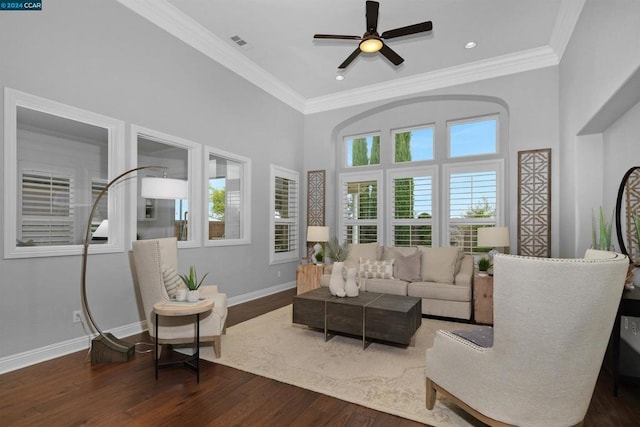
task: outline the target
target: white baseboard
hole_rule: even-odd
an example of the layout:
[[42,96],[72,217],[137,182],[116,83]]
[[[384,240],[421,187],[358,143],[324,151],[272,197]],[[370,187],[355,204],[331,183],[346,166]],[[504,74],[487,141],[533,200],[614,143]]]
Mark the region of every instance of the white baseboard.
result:
[[294,281],[278,285],[245,294],[239,296],[228,298],[227,302],[228,306],[232,306],[250,301],[267,296],[296,287],[296,282]]
[[[88,350],[90,346],[90,342],[97,335],[84,335],[84,336],[9,356],[0,358],[0,374],[9,372],[79,351]],[[234,297],[228,298],[228,306],[231,306],[250,301],[296,287],[296,282],[290,282],[246,294]],[[113,329],[105,332],[109,332],[113,334],[117,337],[125,337],[137,334],[147,330],[146,321],[142,321]]]

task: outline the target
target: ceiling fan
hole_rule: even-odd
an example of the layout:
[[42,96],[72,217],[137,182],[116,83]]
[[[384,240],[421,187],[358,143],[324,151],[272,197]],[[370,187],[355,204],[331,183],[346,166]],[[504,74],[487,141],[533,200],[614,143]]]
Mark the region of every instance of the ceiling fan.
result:
[[428,21],[391,30],[385,31],[380,35],[377,31],[379,2],[375,1],[366,1],[366,20],[367,30],[362,36],[319,34],[314,34],[314,39],[360,40],[359,47],[337,68],[344,69],[362,52],[369,53],[379,52],[396,66],[402,63],[404,59],[398,55],[395,51],[388,47],[383,41],[389,39],[418,33],[432,31],[432,21]]

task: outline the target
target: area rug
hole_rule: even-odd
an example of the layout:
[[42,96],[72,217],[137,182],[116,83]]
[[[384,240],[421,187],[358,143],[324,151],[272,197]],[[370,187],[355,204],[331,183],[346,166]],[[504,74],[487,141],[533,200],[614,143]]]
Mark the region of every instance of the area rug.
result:
[[292,306],[290,305],[229,328],[222,338],[222,357],[215,360],[212,347],[201,347],[201,358],[224,365],[317,392],[370,408],[434,426],[467,426],[476,424],[473,419],[449,402],[438,397],[435,408],[429,412],[425,407],[425,350],[431,346],[437,329],[451,330],[473,327],[472,325],[425,319],[416,334],[414,347],[396,347],[373,342],[366,350],[362,350],[362,340],[337,335],[325,343],[323,332],[292,324]]

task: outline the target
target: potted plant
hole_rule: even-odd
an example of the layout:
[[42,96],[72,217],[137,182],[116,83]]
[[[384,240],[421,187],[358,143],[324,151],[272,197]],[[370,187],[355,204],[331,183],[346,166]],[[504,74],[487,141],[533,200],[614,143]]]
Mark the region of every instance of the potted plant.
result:
[[596,219],[592,209],[592,248],[600,250],[608,251],[612,250],[611,239],[611,235],[613,219],[613,213],[610,221],[607,222],[604,215],[604,211],[602,207],[600,207],[599,214],[599,222],[597,227],[596,223]]
[[486,257],[483,257],[478,260],[478,269],[480,273],[479,274],[483,276],[486,276],[489,269],[492,265],[490,260]]
[[337,238],[333,237],[327,244],[327,254],[329,258],[330,258],[332,262],[341,262],[345,261],[348,255],[349,249],[348,244],[346,241],[341,244],[339,243]]
[[187,295],[187,301],[191,302],[195,302],[199,300],[199,288],[208,274],[207,272],[199,281],[198,279],[196,270],[194,266],[190,266],[189,275],[180,275],[181,278],[188,290]]

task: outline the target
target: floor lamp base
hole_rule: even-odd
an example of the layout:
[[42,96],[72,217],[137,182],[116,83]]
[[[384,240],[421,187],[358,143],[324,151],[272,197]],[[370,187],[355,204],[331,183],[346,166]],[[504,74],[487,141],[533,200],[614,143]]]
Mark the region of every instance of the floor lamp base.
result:
[[[109,336],[107,341],[101,334],[92,340],[91,353],[91,365],[101,364],[105,363],[124,362],[129,361],[134,354],[135,350],[135,345],[122,340],[115,337],[109,333],[104,334]],[[116,342],[120,346],[115,346],[109,340]]]

